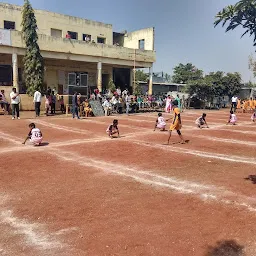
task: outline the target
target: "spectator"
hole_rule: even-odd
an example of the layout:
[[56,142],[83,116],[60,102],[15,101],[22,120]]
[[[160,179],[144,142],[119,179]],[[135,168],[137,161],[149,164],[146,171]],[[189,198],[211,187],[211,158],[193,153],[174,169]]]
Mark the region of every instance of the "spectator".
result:
[[126,108],[126,114],[129,115],[130,104],[131,102],[131,97],[129,93],[127,91],[127,94],[125,98]]
[[231,110],[232,112],[233,110],[234,108],[234,112],[236,112],[237,106],[238,97],[237,96],[233,96],[231,100],[232,101]]
[[122,93],[121,94],[121,90],[119,86],[116,91],[118,96],[120,97]]
[[105,116],[106,116],[110,115],[111,105],[111,103],[110,103],[108,98],[107,98],[102,105],[105,112]]
[[59,101],[60,105],[60,110],[63,115],[65,113],[64,100],[64,99],[62,95]]
[[66,37],[67,39],[71,39],[71,36],[69,32],[67,32]]
[[55,114],[56,102],[56,96],[54,95],[54,91],[52,91],[51,100],[51,114]]
[[6,101],[5,92],[4,90],[1,90],[0,95],[0,100],[1,106],[3,109],[4,110],[8,112],[9,112],[9,104],[7,100]]
[[12,107],[12,118],[14,121],[15,117],[15,112],[18,120],[20,119],[19,115],[19,111],[20,97],[18,92],[17,94],[16,88],[13,88],[11,93],[10,94],[11,101]]
[[35,106],[36,117],[39,117],[40,116],[40,112],[41,100],[42,96],[40,92],[37,90],[36,90],[34,94],[34,101],[33,99]]
[[80,118],[78,114],[78,105],[77,92],[74,92],[74,95],[72,97],[72,111],[73,119],[74,119],[76,115],[78,120],[79,118],[80,120]]
[[50,106],[50,97],[52,96],[46,95],[45,98],[45,109],[46,113],[45,111],[46,116],[48,116],[48,114]]

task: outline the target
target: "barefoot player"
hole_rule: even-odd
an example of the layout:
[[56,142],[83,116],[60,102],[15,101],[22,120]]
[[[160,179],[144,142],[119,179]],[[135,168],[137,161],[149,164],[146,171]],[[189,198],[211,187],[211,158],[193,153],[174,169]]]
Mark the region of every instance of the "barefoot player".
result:
[[185,142],[181,133],[180,130],[182,126],[181,122],[180,109],[178,107],[178,101],[174,100],[176,101],[173,101],[173,106],[172,106],[174,113],[174,119],[172,125],[170,127],[169,132],[168,145],[172,134],[173,129],[174,130],[176,130],[181,140],[181,144],[184,144]]

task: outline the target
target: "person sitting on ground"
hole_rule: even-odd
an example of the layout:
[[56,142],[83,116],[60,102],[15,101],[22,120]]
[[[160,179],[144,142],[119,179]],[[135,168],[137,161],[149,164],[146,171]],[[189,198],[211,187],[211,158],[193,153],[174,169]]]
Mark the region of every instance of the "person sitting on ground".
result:
[[237,119],[237,118],[233,111],[230,111],[230,115],[229,119],[227,123],[228,124],[236,125]]
[[30,139],[30,142],[35,146],[39,146],[42,142],[42,133],[38,127],[37,129],[34,123],[30,123],[32,124],[29,124],[30,131],[24,142],[21,144],[24,144],[25,145],[27,140]]
[[155,124],[154,130],[155,132],[156,128],[160,129],[160,131],[166,131],[166,121],[170,121],[169,120],[168,118],[165,122],[164,116],[163,118],[162,113],[158,113],[158,117]]
[[114,119],[116,120],[113,120],[113,124],[109,125],[106,131],[109,137],[112,138],[113,138],[113,135],[118,134],[118,137],[120,137],[120,135],[118,127],[118,120]]
[[195,123],[198,127],[198,128],[202,129],[203,127],[204,129],[206,124],[206,128],[209,128],[205,118],[206,118],[206,114],[204,113],[203,112],[202,116],[197,119]]

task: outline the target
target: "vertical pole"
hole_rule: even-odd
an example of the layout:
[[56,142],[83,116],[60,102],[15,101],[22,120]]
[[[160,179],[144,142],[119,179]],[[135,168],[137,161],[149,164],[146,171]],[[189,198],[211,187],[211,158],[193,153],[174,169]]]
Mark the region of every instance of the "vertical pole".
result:
[[150,95],[150,97],[153,93],[153,74],[152,73],[153,69],[153,65],[150,69],[149,67],[149,82],[148,95]]
[[136,82],[136,49],[134,49],[134,60],[133,75],[133,94],[135,92]]
[[97,67],[97,87],[100,92],[102,92],[102,63],[100,62],[98,62]]
[[12,58],[13,74],[13,88],[14,86],[17,90],[17,92],[19,91],[18,80],[18,57],[16,53],[14,53],[12,54]]

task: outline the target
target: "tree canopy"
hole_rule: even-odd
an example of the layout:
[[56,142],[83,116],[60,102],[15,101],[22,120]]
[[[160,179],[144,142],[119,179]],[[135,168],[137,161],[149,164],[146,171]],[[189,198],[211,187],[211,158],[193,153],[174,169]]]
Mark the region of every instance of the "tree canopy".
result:
[[135,79],[136,81],[140,81],[147,82],[149,78],[149,76],[146,72],[145,74],[142,70],[136,70],[135,73]]
[[218,71],[216,72],[211,72],[207,75],[201,78],[196,80],[192,80],[188,81],[187,85],[186,90],[191,96],[195,96],[201,100],[206,100],[211,101],[214,97],[218,97],[226,95],[230,97],[238,93],[242,86],[241,80],[241,76],[238,72],[233,73],[229,73],[225,74],[224,72]]
[[37,24],[35,16],[34,11],[29,1],[30,0],[25,0],[22,12],[22,35],[26,46],[26,50],[25,55],[23,60],[24,62],[24,72],[25,82],[28,94],[32,95],[36,90],[42,91],[43,87],[44,73],[44,63],[42,55],[41,57],[40,49],[37,42],[38,41],[37,28]]
[[173,73],[172,81],[175,83],[185,83],[185,84],[192,80],[197,80],[203,78],[203,71],[198,69],[191,63],[183,64],[181,63],[175,67]]
[[216,14],[214,25],[215,27],[221,23],[223,27],[227,24],[226,32],[236,29],[239,26],[243,28],[245,30],[241,37],[249,33],[249,35],[254,37],[253,42],[254,42],[254,46],[256,46],[256,0],[240,0],[240,1],[233,5],[228,5],[227,7],[223,8],[224,9]]

